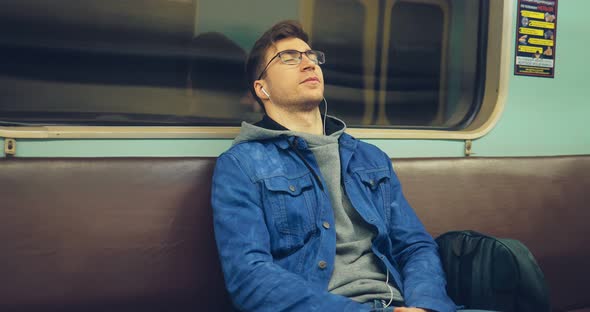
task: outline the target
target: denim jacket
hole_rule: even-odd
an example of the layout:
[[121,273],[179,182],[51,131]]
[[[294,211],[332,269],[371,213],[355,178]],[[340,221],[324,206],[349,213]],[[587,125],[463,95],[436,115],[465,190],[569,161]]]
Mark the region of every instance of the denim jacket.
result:
[[[226,286],[235,307],[242,311],[370,311],[369,307],[342,296],[331,294],[327,290],[333,269],[336,246],[336,237],[332,207],[316,162],[305,141],[301,138],[283,136],[266,140],[241,142],[235,145],[218,158],[214,173],[212,191],[215,234]],[[419,307],[442,312],[455,311],[455,306],[444,290],[446,284],[435,242],[427,232],[402,194],[400,183],[393,169],[389,157],[375,146],[362,142],[344,133],[339,140],[343,189],[354,207],[366,222],[377,230],[371,249],[388,269],[395,285],[402,292],[407,306]]]

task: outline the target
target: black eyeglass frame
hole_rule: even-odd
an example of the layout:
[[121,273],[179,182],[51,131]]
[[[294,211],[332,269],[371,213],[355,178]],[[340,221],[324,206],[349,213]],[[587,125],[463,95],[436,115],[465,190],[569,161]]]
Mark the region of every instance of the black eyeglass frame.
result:
[[[285,50],[279,52],[269,60],[269,61],[266,65],[263,70],[258,77],[257,80],[260,80],[272,62],[275,58],[279,57],[279,58],[283,64],[292,65],[297,65],[301,63],[303,56],[302,56],[304,52],[308,58],[316,65],[320,65],[325,63],[325,53],[321,51],[315,50],[300,51],[291,49]],[[294,64],[288,64],[284,62],[280,56],[286,53],[291,53],[295,52],[299,53],[299,57],[297,58],[298,62]],[[314,55],[314,53],[317,57],[316,61],[311,58],[309,54]]]

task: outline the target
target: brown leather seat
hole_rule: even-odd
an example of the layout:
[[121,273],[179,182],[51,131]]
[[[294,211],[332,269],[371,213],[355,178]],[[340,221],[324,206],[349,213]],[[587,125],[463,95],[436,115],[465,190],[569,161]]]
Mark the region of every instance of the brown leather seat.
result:
[[0,293],[0,307],[10,307],[11,311],[77,310],[82,311],[91,307],[107,311],[229,311],[230,303],[225,292],[214,239],[209,194],[214,159],[153,158],[137,159],[89,159],[13,159],[0,161],[0,196],[2,200],[0,237],[2,249]]
[[[225,291],[214,240],[209,195],[214,158],[108,158],[22,159],[0,159],[0,243],[2,250],[0,257],[0,311],[67,311],[94,310],[117,311],[229,311],[231,306]],[[590,156],[567,156],[563,157],[499,158],[402,159],[393,161],[407,197],[433,236],[449,230],[471,229],[502,237],[516,238],[527,244],[544,270],[552,296],[552,305],[556,311],[590,308],[590,267],[585,262],[590,258],[588,193],[590,189]]]
[[560,157],[494,158],[428,159],[406,159],[394,161],[394,166],[400,177],[406,196],[431,234],[435,236],[450,230],[472,229],[499,237],[513,238],[523,241],[535,256],[545,275],[551,295],[551,302],[555,311],[566,311],[585,308],[590,311],[590,259],[590,196],[590,156],[564,156]]

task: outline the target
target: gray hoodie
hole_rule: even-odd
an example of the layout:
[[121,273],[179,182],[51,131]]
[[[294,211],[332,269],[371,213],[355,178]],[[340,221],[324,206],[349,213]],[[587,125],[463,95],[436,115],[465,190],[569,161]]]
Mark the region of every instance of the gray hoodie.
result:
[[[341,170],[338,140],[340,136],[345,130],[346,126],[344,122],[332,116],[327,116],[328,120],[325,122],[331,124],[335,131],[324,136],[291,131],[279,125],[268,117],[264,118],[276,128],[284,130],[274,130],[243,122],[240,133],[233,143],[235,144],[246,141],[256,141],[268,139],[284,135],[301,137],[306,141],[315,158],[320,171],[318,174],[324,177],[334,213],[337,242],[336,247],[336,254],[333,274],[329,283],[328,290],[332,293],[348,297],[359,302],[365,302],[377,299],[389,301],[392,297],[394,301],[400,302],[404,300],[399,291],[390,285],[391,289],[385,284],[386,278],[386,270],[383,264],[374,254],[371,249],[372,240],[375,236],[375,229],[365,222],[351,204],[342,187],[341,180]],[[265,125],[262,121],[259,125]]]

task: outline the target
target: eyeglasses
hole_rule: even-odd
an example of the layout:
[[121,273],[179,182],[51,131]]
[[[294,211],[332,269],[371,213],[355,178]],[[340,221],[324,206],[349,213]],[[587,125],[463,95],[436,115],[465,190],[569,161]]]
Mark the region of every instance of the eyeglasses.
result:
[[278,57],[283,64],[292,65],[297,65],[301,63],[302,59],[302,54],[306,53],[306,55],[310,61],[317,65],[325,63],[325,55],[323,52],[315,50],[309,50],[302,52],[295,50],[285,50],[278,53],[272,58],[268,62],[259,76],[257,80],[260,80],[273,60]]

